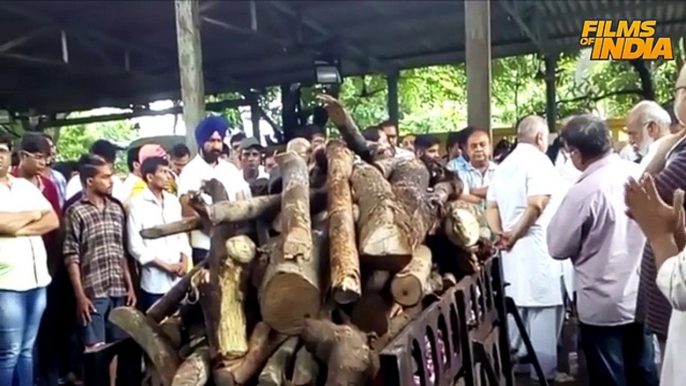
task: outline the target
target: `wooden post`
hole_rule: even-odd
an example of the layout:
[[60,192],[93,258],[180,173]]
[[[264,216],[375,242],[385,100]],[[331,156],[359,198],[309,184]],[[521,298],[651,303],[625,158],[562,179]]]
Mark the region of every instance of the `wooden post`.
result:
[[387,99],[389,119],[397,125],[399,121],[399,113],[398,92],[398,88],[399,74],[397,71],[392,73],[387,76],[387,90],[388,94]]
[[555,86],[557,58],[557,55],[547,55],[545,58],[545,72],[546,94],[546,119],[551,133],[556,131],[556,90]]
[[188,147],[195,153],[197,147],[194,135],[195,128],[205,115],[204,85],[202,63],[202,54],[200,30],[199,0],[175,0],[176,25],[181,91],[183,103],[183,114],[186,131],[186,139]]
[[491,39],[490,16],[490,0],[466,0],[465,5],[465,55],[467,78],[468,120],[469,125],[491,130],[491,108],[490,104],[491,84]]
[[251,112],[252,136],[258,139],[261,144],[260,122],[261,117],[259,109],[258,96],[252,92],[249,96]]

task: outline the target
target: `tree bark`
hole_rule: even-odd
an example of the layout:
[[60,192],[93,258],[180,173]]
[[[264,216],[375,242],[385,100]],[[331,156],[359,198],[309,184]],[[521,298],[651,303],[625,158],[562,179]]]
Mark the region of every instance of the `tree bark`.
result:
[[358,251],[362,262],[374,269],[396,272],[402,269],[411,259],[413,248],[410,239],[410,235],[413,224],[399,203],[389,183],[377,169],[368,164],[359,164],[354,167],[351,179],[354,199],[358,203],[360,216],[357,224],[358,236]]
[[386,333],[372,340],[371,345],[372,350],[376,353],[380,352],[413,320],[422,313],[423,308],[420,303],[417,306],[403,310],[403,312],[395,315],[391,320]]
[[430,249],[423,245],[419,245],[415,250],[411,262],[401,271],[396,274],[391,283],[391,292],[396,302],[405,307],[411,307],[417,305],[424,297],[427,289],[427,283],[431,273],[432,263],[432,255]]
[[208,218],[213,224],[242,222],[254,220],[258,218],[268,217],[273,218],[279,212],[281,205],[281,195],[268,195],[266,196],[256,197],[245,200],[235,201],[224,201],[215,203],[209,206],[207,210]]
[[382,174],[386,179],[390,178],[393,171],[399,164],[405,161],[404,159],[400,158],[385,158],[387,159],[376,160],[373,164]]
[[475,246],[479,238],[480,232],[480,226],[478,218],[478,209],[473,205],[460,200],[449,202],[446,206],[446,213],[443,226],[444,231],[448,239],[455,245],[465,250],[468,250]]
[[356,301],[361,295],[360,272],[359,258],[355,241],[355,226],[353,212],[352,197],[349,180],[352,173],[354,157],[342,142],[334,141],[327,146],[328,170],[328,201],[330,249],[331,288],[334,300],[340,304],[346,304]]
[[286,340],[272,355],[262,370],[259,376],[259,386],[281,386],[286,384],[287,380],[287,374],[289,371],[298,343],[298,338],[294,336]]
[[401,311],[401,307],[395,303],[388,291],[388,283],[390,277],[387,272],[381,271],[376,271],[366,280],[364,290],[361,297],[354,305],[351,316],[353,324],[358,327],[361,331],[368,333],[373,333],[379,336],[386,334],[389,328],[392,317]]
[[179,304],[185,297],[189,290],[192,277],[207,266],[207,261],[204,261],[197,265],[178,282],[161,298],[156,302],[147,310],[146,315],[152,320],[158,323],[171,314],[177,309]]
[[352,325],[337,325],[329,320],[321,319],[307,319],[304,330],[300,335],[308,349],[318,358],[327,364],[328,371],[326,385],[331,386],[365,385],[375,374],[379,366],[378,359],[372,352],[367,343],[367,336]]
[[146,354],[154,366],[164,386],[170,386],[178,368],[181,363],[181,359],[169,339],[163,331],[161,327],[141,312],[133,308],[127,307],[118,307],[110,312],[109,316],[109,320],[136,341]]
[[149,228],[141,230],[140,234],[143,239],[156,239],[176,234],[189,232],[194,230],[198,230],[202,229],[202,222],[199,217],[186,217],[179,221],[159,225]]
[[311,260],[312,248],[309,191],[309,179],[306,162],[294,152],[287,152],[278,155],[276,159],[282,174],[283,182],[281,209],[283,231],[282,236],[282,255],[285,260],[302,259]]
[[393,171],[390,178],[390,182],[394,193],[398,201],[401,205],[406,215],[406,219],[411,222],[408,234],[410,247],[412,251],[421,243],[423,242],[429,230],[433,227],[436,217],[435,213],[427,197],[427,190],[429,186],[429,173],[423,162],[415,158],[398,164]]
[[282,254],[283,248],[274,248],[261,285],[259,297],[261,313],[264,322],[280,333],[292,335],[299,333],[303,327],[305,319],[317,316],[321,308],[322,298],[321,289],[324,285],[321,278],[326,258],[325,254],[328,249],[327,240],[326,223],[318,223],[312,231],[311,239],[314,240],[314,247],[308,258],[285,259]]

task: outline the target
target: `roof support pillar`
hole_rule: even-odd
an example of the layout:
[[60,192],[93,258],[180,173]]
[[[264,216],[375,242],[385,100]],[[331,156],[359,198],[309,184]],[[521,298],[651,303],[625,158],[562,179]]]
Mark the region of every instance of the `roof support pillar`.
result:
[[193,153],[198,149],[194,136],[195,127],[205,116],[205,98],[202,64],[202,53],[200,33],[200,13],[198,0],[175,0],[176,28],[180,79],[183,104],[183,116],[186,129],[186,143]]
[[468,122],[469,126],[476,126],[491,131],[491,39],[490,16],[490,0],[466,0],[465,5],[465,30],[466,34],[465,51],[467,82]]
[[258,96],[252,92],[249,97],[251,112],[252,136],[262,143],[262,140],[260,130],[260,124],[261,116],[260,107],[258,101]]
[[546,95],[546,119],[551,133],[556,131],[556,117],[557,113],[556,108],[556,86],[555,88],[556,75],[557,55],[548,55],[544,57],[545,63],[545,73]]
[[398,71],[394,71],[387,76],[387,106],[389,118],[393,123],[397,126],[399,122],[399,108],[398,91],[399,73]]

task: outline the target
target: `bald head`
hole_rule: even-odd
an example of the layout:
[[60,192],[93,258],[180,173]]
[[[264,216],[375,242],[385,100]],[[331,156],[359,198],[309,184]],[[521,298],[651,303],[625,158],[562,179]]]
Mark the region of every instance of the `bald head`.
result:
[[528,143],[533,143],[539,135],[548,135],[548,129],[546,121],[542,118],[538,116],[533,115],[525,118],[520,122],[517,128],[517,134],[519,142]]

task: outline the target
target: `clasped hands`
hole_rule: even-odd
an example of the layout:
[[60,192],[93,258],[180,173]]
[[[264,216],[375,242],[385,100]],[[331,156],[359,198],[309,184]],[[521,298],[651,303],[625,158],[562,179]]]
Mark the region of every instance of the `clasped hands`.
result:
[[660,196],[657,191],[653,177],[646,173],[638,182],[631,177],[625,185],[625,200],[628,216],[635,220],[648,240],[654,240],[660,237],[672,235],[679,245],[683,246],[686,241],[686,232],[684,222],[684,192],[681,188],[674,191],[672,205],[667,204]]

